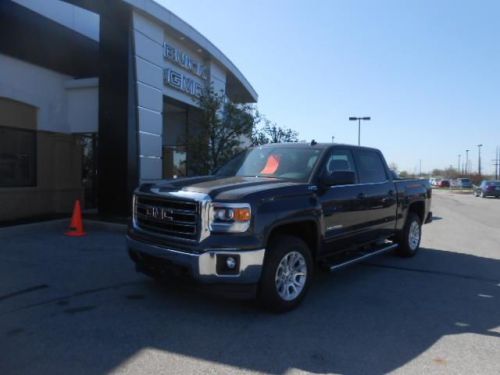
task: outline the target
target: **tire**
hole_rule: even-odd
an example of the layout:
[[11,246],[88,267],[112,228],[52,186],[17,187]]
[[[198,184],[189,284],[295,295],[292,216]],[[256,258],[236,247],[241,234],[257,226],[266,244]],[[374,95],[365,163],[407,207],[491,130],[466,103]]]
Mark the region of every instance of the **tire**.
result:
[[[292,310],[299,305],[305,296],[309,287],[313,274],[313,264],[310,250],[305,242],[295,236],[281,235],[273,238],[270,242],[265,259],[264,266],[259,286],[259,293],[258,298],[263,307],[270,311],[280,313]],[[292,269],[290,270],[288,262],[292,261]]]
[[477,197],[479,196],[477,190],[474,191],[474,196]]
[[408,215],[404,228],[397,237],[396,241],[399,245],[396,251],[397,254],[403,257],[411,257],[415,255],[418,251],[420,246],[421,238],[421,232],[422,224],[420,219],[418,215],[411,211]]

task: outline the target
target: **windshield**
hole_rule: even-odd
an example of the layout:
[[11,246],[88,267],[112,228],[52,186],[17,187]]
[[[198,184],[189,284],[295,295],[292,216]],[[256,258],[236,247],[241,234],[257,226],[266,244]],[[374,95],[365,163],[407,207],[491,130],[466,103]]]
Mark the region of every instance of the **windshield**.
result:
[[268,177],[285,179],[299,181],[307,181],[309,178],[313,169],[317,162],[322,151],[321,149],[286,147],[258,147],[242,153],[238,155],[217,171],[214,175],[227,177],[232,176],[261,177]]

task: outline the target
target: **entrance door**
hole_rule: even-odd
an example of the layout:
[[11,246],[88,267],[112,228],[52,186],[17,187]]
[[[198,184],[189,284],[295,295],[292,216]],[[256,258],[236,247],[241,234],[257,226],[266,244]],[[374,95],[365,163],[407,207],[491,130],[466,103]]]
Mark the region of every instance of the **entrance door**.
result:
[[97,208],[97,133],[80,134],[80,144],[82,148],[82,185],[84,192],[84,208],[89,209]]
[[187,106],[167,98],[164,104],[163,144],[163,177],[168,179],[173,178],[182,177],[187,175],[187,158],[186,145],[188,141],[188,110]]

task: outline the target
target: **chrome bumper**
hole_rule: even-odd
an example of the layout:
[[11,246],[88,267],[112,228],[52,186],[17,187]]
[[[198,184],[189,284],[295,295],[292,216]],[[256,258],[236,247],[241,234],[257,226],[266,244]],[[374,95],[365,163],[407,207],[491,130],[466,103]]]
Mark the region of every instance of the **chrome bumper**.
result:
[[[175,266],[180,266],[188,269],[191,276],[195,279],[203,283],[230,283],[253,284],[258,282],[261,275],[264,259],[265,249],[245,251],[234,249],[210,249],[203,253],[199,254],[194,254],[150,244],[135,240],[127,236],[127,243],[129,250],[139,254],[143,253],[154,257],[163,259]],[[218,255],[233,255],[239,257],[239,271],[235,274],[217,274],[217,261]]]

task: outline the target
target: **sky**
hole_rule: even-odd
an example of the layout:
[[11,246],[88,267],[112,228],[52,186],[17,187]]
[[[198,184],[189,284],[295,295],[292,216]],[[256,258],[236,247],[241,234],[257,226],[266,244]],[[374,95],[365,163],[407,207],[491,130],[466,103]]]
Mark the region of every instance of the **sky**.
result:
[[389,162],[396,163],[400,171],[418,172],[421,159],[422,171],[457,166],[459,153],[465,161],[465,149],[470,149],[469,155],[472,170],[477,171],[478,144],[482,144],[483,172],[493,173],[492,161],[500,139],[500,1],[392,0],[231,0],[204,1],[199,0],[157,0],[208,38],[237,66],[259,94],[258,110],[278,125],[298,130],[300,139],[330,142],[335,136],[335,142],[357,144],[357,123],[348,121],[348,116],[371,116],[372,120],[361,126],[361,144],[381,149]]

